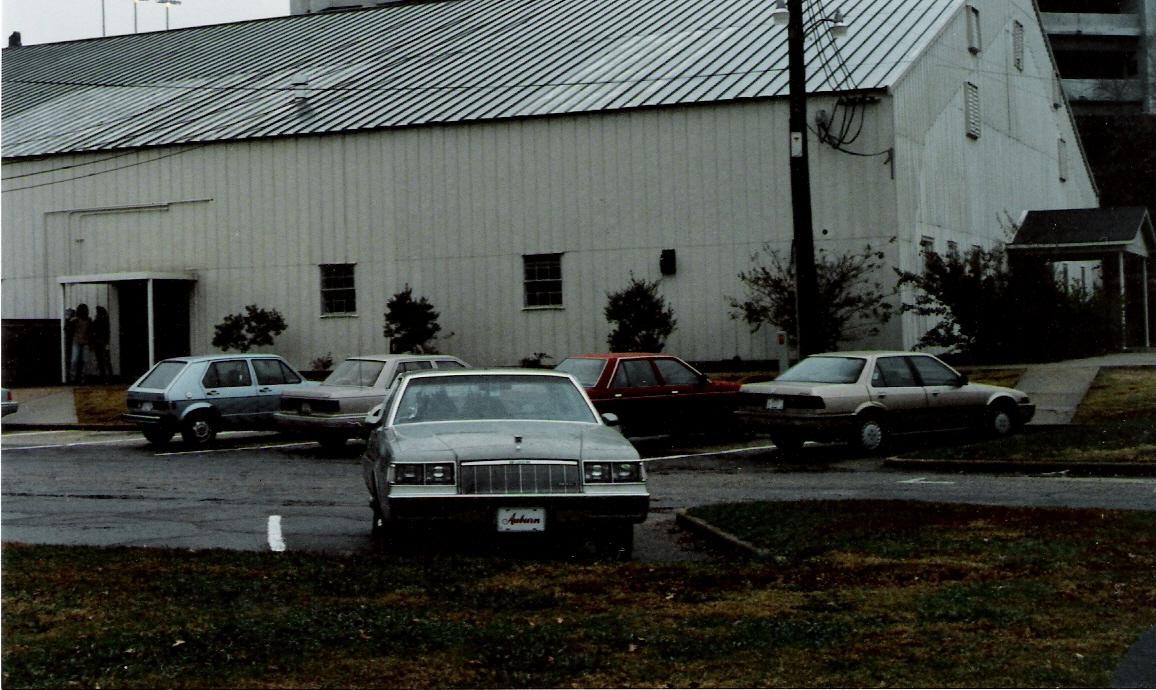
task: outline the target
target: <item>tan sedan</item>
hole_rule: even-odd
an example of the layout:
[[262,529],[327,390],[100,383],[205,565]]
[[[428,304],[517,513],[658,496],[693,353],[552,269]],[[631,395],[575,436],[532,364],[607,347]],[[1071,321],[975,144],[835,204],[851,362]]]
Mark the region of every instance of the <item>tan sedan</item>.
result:
[[1026,394],[1015,389],[969,382],[967,378],[932,355],[912,352],[864,351],[821,354],[807,357],[771,382],[745,384],[740,390],[740,405],[737,413],[749,426],[769,432],[775,445],[786,451],[798,449],[806,441],[848,441],[867,453],[883,450],[891,434],[968,427],[982,430],[986,435],[998,437],[1009,435],[1032,418],[1036,409]]

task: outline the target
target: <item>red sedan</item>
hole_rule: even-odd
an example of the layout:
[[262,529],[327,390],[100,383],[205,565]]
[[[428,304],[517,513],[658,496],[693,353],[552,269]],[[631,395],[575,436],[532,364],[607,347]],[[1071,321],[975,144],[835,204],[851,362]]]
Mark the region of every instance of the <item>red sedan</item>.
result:
[[707,429],[729,423],[736,405],[740,384],[733,382],[713,381],[676,356],[656,353],[607,353],[575,355],[561,361],[555,369],[574,376],[584,388],[599,412],[617,414],[625,430],[632,434]]

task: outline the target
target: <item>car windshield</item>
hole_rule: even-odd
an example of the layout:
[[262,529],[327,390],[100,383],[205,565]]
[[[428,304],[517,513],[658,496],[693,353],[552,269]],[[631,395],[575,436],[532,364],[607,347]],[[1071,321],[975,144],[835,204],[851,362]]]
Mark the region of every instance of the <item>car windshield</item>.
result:
[[543,420],[593,423],[597,421],[580,389],[569,380],[561,377],[504,374],[500,375],[421,377],[410,379],[397,406],[393,424],[405,424],[438,421],[500,420]]
[[555,370],[573,375],[583,387],[588,388],[595,386],[606,364],[605,359],[569,358],[563,360],[556,365]]
[[369,387],[373,386],[384,366],[383,362],[369,360],[347,359],[339,364],[335,370],[324,380],[324,385],[339,386],[350,386]]
[[145,389],[162,390],[167,388],[181,371],[187,366],[187,362],[175,361],[162,361],[155,365],[153,369],[141,380],[137,387]]
[[857,381],[866,363],[865,359],[853,357],[808,357],[789,369],[778,377],[775,381],[788,382],[827,383],[836,384],[853,383]]

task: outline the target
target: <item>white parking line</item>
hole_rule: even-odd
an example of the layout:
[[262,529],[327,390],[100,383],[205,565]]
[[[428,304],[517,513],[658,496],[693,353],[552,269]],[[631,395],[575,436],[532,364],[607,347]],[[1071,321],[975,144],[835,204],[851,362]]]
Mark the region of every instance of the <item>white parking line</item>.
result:
[[283,538],[281,528],[281,516],[277,515],[270,515],[268,519],[267,530],[267,539],[270,549],[275,552],[282,552],[286,550],[286,545]]
[[296,447],[315,445],[316,441],[307,441],[303,442],[290,442],[274,444],[267,444],[255,446],[241,446],[218,448],[210,448],[182,451],[175,451],[163,453],[155,453],[157,457],[175,456],[193,454],[202,454],[266,449]]
[[918,477],[913,479],[903,480],[896,483],[907,484],[917,484],[940,485],[954,485],[955,481],[939,480],[929,480],[925,477]]
[[129,438],[125,439],[78,442],[27,446],[4,446],[4,452],[24,450],[31,450],[72,447],[100,445],[109,445],[129,443],[141,443],[143,439],[137,438]]
[[774,449],[777,446],[771,445],[748,447],[727,450],[711,451],[700,453],[695,453],[643,458],[643,462],[647,462],[661,460],[667,460],[691,458],[703,456],[709,456],[734,454],[751,451],[758,451]]

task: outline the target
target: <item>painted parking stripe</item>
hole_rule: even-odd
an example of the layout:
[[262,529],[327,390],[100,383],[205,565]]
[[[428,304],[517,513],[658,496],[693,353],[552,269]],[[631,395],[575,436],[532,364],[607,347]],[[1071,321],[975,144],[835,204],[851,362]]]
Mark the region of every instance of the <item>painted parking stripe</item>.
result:
[[210,448],[182,451],[174,451],[162,453],[156,453],[155,457],[163,457],[196,454],[202,454],[257,450],[281,448],[300,447],[316,445],[315,441],[289,442],[273,444],[267,444],[252,446],[241,446],[218,448]]
[[267,540],[271,551],[278,552],[286,551],[286,547],[281,528],[281,516],[277,515],[270,515],[268,519],[267,528]]
[[925,477],[919,477],[911,479],[898,481],[901,484],[915,484],[938,485],[954,485],[955,481],[939,480],[929,480]]
[[752,451],[760,451],[773,449],[777,447],[773,445],[765,445],[726,450],[710,451],[699,453],[693,453],[654,457],[642,458],[644,462],[663,460],[684,459],[697,457],[735,454]]
[[4,446],[4,452],[26,450],[32,450],[88,446],[111,445],[129,443],[140,443],[142,439],[136,437],[124,439],[64,443],[28,446]]

